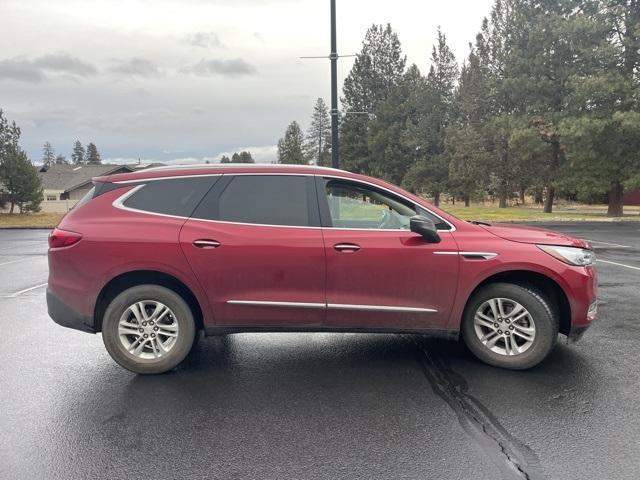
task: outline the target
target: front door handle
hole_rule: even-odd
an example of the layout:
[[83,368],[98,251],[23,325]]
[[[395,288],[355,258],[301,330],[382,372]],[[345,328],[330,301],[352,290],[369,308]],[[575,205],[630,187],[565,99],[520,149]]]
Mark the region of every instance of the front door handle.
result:
[[341,243],[334,245],[334,249],[340,252],[347,253],[353,253],[357,252],[361,248],[359,245],[352,243]]
[[207,239],[199,239],[193,241],[193,245],[198,248],[207,249],[212,249],[217,248],[222,245],[221,244],[221,243],[215,240]]

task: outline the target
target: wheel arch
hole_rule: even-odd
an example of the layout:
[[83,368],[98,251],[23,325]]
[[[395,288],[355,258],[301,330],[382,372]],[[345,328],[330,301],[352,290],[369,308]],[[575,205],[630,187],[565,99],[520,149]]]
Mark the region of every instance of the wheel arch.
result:
[[465,304],[465,312],[467,306],[477,291],[487,285],[494,283],[511,283],[525,287],[530,287],[542,293],[551,302],[557,316],[561,333],[568,335],[571,329],[571,321],[572,315],[570,303],[566,294],[562,287],[553,279],[548,276],[541,273],[529,270],[508,270],[491,275],[478,284],[473,290],[469,296]]
[[100,332],[102,328],[103,317],[110,302],[120,293],[131,287],[144,284],[149,284],[162,286],[171,290],[181,296],[192,310],[197,329],[204,329],[204,323],[203,311],[196,297],[189,287],[172,275],[163,272],[151,270],[136,270],[119,274],[110,280],[101,290],[97,298],[94,310],[94,323],[96,332]]

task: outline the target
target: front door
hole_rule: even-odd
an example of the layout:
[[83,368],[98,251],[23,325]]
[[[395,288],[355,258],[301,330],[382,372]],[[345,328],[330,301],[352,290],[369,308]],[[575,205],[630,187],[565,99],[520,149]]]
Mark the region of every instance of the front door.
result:
[[325,257],[313,176],[296,175],[224,175],[223,179],[216,184],[183,227],[180,236],[181,245],[195,274],[207,293],[214,313],[216,326],[227,327],[320,327],[325,319]]
[[384,189],[364,182],[325,177],[318,184],[327,262],[327,317],[326,326],[335,328],[406,329],[445,328],[455,295],[458,271],[458,258],[454,255],[439,255],[434,252],[457,250],[457,246],[450,232],[440,230],[441,242],[437,244],[427,243],[421,236],[409,231],[409,218],[417,213],[431,216],[440,228],[452,228],[449,224],[409,200]]

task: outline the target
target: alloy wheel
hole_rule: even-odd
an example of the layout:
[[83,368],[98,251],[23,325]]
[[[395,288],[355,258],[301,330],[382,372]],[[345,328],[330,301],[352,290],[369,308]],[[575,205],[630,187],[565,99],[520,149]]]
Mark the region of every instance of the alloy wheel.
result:
[[536,334],[535,322],[527,309],[519,303],[513,300],[505,298],[492,298],[481,304],[474,315],[474,329],[478,338],[483,345],[494,353],[507,356],[519,355],[527,351],[533,344]]
[[168,354],[175,345],[179,334],[179,325],[172,310],[161,302],[150,300],[143,300],[130,305],[121,316],[118,325],[118,333],[121,344],[131,354],[141,359],[158,359]]

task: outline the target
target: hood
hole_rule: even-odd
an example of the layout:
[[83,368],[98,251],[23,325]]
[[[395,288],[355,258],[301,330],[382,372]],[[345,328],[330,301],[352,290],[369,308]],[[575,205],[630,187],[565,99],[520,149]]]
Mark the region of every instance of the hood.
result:
[[511,241],[523,243],[567,246],[585,248],[591,248],[590,244],[585,241],[558,232],[535,227],[507,224],[494,224],[490,226],[480,225],[486,231],[501,238]]

